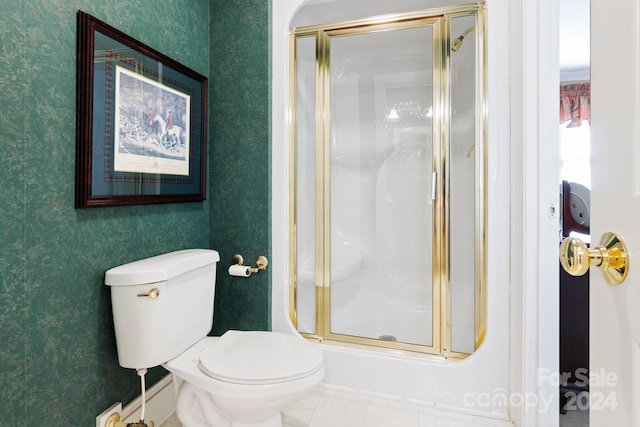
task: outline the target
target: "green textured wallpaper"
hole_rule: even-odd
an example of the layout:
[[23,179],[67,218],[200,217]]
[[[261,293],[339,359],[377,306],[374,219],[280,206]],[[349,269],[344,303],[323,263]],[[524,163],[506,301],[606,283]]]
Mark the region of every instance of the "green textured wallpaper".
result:
[[[74,210],[76,30],[76,12],[81,9],[114,26],[204,75],[209,75],[209,2],[205,0],[144,1],[140,0],[0,0],[0,96],[2,100],[0,121],[0,362],[0,426],[92,426],[96,415],[115,401],[127,402],[140,393],[138,378],[133,371],[120,368],[117,361],[108,288],[103,285],[103,271],[116,265],[156,254],[189,247],[210,247],[210,202],[80,210]],[[150,385],[165,373],[160,367],[149,374]]]
[[230,277],[227,272],[232,256],[238,252],[245,258],[245,264],[254,265],[258,255],[264,255],[270,259],[270,128],[269,22],[270,0],[211,0],[211,17],[210,132],[212,141],[210,158],[211,234],[210,247],[219,250],[221,257],[217,280],[214,333],[219,334],[229,329],[266,330],[271,328],[270,309],[271,280],[270,270],[245,278]]

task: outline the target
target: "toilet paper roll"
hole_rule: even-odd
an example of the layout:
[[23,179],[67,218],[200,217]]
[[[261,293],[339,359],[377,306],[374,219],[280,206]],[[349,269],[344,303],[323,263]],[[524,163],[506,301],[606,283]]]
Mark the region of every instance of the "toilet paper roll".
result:
[[249,266],[239,265],[231,265],[228,271],[231,276],[242,277],[249,277],[251,274],[250,268]]

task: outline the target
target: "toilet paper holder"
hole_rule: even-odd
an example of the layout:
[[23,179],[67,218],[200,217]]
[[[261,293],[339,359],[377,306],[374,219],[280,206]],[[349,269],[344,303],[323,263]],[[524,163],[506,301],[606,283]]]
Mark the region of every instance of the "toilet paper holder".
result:
[[[264,256],[258,256],[256,263],[256,267],[248,267],[249,273],[257,273],[262,270],[266,270],[268,263],[268,259]],[[243,257],[239,254],[235,254],[232,259],[233,265],[243,265],[244,261]]]

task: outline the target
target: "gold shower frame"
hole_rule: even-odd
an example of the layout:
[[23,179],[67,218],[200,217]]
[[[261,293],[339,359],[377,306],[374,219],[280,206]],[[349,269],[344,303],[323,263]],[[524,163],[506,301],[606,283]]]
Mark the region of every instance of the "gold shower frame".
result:
[[[476,36],[473,40],[476,46],[475,75],[477,80],[476,93],[475,179],[477,183],[475,194],[474,252],[475,256],[475,314],[474,349],[478,349],[486,333],[486,165],[487,113],[486,88],[485,6],[481,3],[440,8],[337,23],[296,28],[290,34],[290,95],[289,104],[291,153],[290,158],[289,234],[290,272],[289,312],[292,323],[297,327],[296,301],[297,297],[297,215],[296,202],[297,186],[296,71],[296,40],[300,37],[316,37],[316,205],[315,292],[316,310],[315,333],[300,333],[310,340],[344,345],[371,346],[386,351],[405,351],[454,360],[465,359],[470,354],[451,351],[451,293],[449,277],[449,207],[446,201],[449,193],[448,182],[449,111],[450,99],[449,87],[451,40],[449,36],[452,18],[474,16]],[[332,333],[330,327],[331,314],[330,217],[331,209],[330,186],[330,90],[329,41],[331,37],[428,26],[433,27],[433,98],[440,104],[438,109],[434,104],[433,139],[434,172],[438,172],[437,197],[434,201],[433,242],[433,297],[432,346],[389,341]],[[436,111],[444,113],[436,119]]]

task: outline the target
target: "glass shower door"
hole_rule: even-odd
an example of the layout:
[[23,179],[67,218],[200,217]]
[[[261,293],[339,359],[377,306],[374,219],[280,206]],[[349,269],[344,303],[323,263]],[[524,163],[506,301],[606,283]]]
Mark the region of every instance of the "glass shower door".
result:
[[411,14],[295,29],[291,39],[294,56],[291,72],[292,78],[291,235],[291,318],[299,332],[311,339],[338,341],[441,355],[451,359],[463,359],[478,348],[486,331],[485,225],[486,197],[485,155],[486,109],[484,86],[484,7],[457,7],[422,15]]
[[330,291],[325,294],[329,299],[329,335],[340,335],[426,346],[434,346],[433,280],[434,258],[434,206],[438,189],[435,172],[438,166],[434,161],[434,131],[434,115],[438,98],[434,83],[434,62],[438,61],[434,40],[436,20],[419,26],[377,32],[339,31],[329,32],[327,46],[329,60],[327,74],[329,91],[330,125],[325,138],[330,138],[327,154],[330,214],[325,217],[326,230],[331,230],[325,239],[330,242]]

